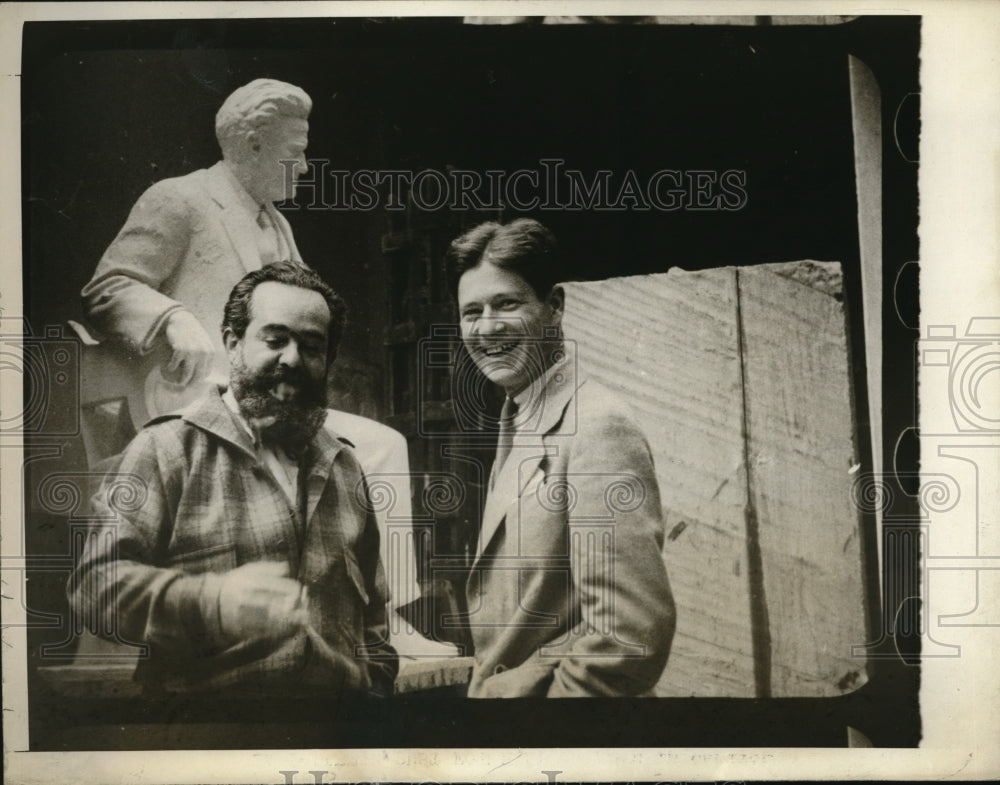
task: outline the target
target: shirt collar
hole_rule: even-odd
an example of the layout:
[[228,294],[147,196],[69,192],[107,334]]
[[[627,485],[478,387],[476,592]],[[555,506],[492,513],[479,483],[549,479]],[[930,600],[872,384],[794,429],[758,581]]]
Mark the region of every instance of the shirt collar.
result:
[[532,418],[545,397],[554,377],[567,367],[570,360],[566,347],[562,345],[556,350],[561,356],[546,369],[544,373],[535,379],[523,390],[515,395],[512,400],[517,406],[519,420]]
[[[338,437],[324,424],[313,438],[312,443],[305,448],[307,453],[313,448],[321,458],[313,468],[313,473],[325,474],[329,469],[333,459],[342,447],[342,442],[351,443]],[[273,451],[277,456],[285,453],[281,450],[276,450],[262,441],[242,412],[230,386],[221,395],[221,399],[232,414],[234,420],[248,436],[258,456],[264,451]]]
[[[223,402],[224,389],[212,387],[206,396],[180,414],[184,421],[238,448],[252,458],[260,458],[251,429],[239,411],[238,402],[232,397],[235,409]],[[344,446],[344,442],[325,424],[315,435],[310,446],[310,475],[327,477],[337,456]]]

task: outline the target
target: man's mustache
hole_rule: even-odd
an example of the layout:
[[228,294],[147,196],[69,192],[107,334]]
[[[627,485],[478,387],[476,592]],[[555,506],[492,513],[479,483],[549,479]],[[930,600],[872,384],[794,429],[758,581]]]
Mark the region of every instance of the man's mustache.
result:
[[253,385],[260,390],[268,390],[280,383],[290,384],[302,389],[307,390],[319,385],[314,384],[306,372],[302,369],[279,365],[271,371],[266,371],[253,375]]

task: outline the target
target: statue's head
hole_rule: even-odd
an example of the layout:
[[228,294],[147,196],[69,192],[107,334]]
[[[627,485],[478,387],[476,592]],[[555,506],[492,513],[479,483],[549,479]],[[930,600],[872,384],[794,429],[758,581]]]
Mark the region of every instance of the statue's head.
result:
[[[312,100],[301,88],[274,79],[257,79],[235,90],[225,101],[216,115],[215,130],[224,158],[243,175],[242,179],[254,197],[261,201],[278,201],[294,195],[294,180],[307,169],[304,153],[308,140],[308,117],[312,107]],[[282,161],[295,161],[294,165],[282,164]]]

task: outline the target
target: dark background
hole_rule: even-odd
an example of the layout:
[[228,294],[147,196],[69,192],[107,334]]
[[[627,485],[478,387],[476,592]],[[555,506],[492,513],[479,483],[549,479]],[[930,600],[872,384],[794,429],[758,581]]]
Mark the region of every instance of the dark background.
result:
[[[55,29],[27,25],[25,54],[25,145],[29,176],[31,262],[27,286],[36,325],[80,316],[78,294],[140,193],[155,181],[213,164],[220,157],[213,129],[215,112],[227,93],[251,79],[266,75],[302,86],[314,99],[308,157],[330,161],[329,168],[358,169],[539,169],[540,158],[557,157],[587,174],[610,168],[616,183],[629,168],[643,180],[658,169],[746,171],[748,202],[741,211],[554,211],[541,215],[561,239],[582,278],[809,258],[842,262],[853,274],[858,263],[850,109],[845,52],[852,37],[846,28],[692,28],[616,26],[463,26],[454,23],[276,20],[171,24],[103,23]],[[378,239],[389,228],[384,211],[286,210],[304,257],[354,304],[354,327],[343,348],[355,360],[379,355],[385,273]]]
[[[658,169],[744,170],[748,202],[741,211],[560,211],[535,214],[559,236],[580,279],[804,259],[843,262],[852,334],[861,452],[869,451],[855,188],[847,55],[861,56],[879,79],[884,113],[884,441],[889,451],[915,419],[913,352],[917,306],[916,276],[905,276],[898,292],[891,287],[905,263],[916,260],[916,165],[905,160],[893,141],[894,110],[918,85],[919,18],[893,17],[814,27],[633,26],[464,26],[457,20],[264,20],[155,22],[27,23],[24,30],[22,113],[25,211],[25,306],[34,333],[82,316],[78,294],[141,192],[155,181],[211,165],[220,157],[213,129],[216,109],[232,90],[256,77],[275,77],[300,86],[313,98],[308,156],[335,169],[539,169],[541,158],[554,157],[591,176],[597,169],[634,170],[642,181]],[[596,702],[588,720],[558,701],[534,708],[396,699],[377,710],[348,704],[329,723],[308,726],[331,746],[843,745],[845,724],[860,728],[876,745],[911,746],[919,740],[915,665],[878,659],[874,680],[855,694],[831,701],[751,701],[681,700]],[[392,267],[382,249],[401,219],[380,208],[372,211],[285,209],[303,257],[342,293],[353,310],[337,367],[346,386],[343,407],[399,425],[391,393]],[[166,715],[115,704],[48,708],[43,686],[34,685],[31,747],[170,745],[121,734],[68,743],[72,731],[123,712],[132,722],[208,718],[205,707],[175,707]],[[36,511],[28,516],[28,554],[66,554],[66,518]],[[65,575],[37,572],[29,585],[31,609],[62,613]],[[57,457],[34,462],[36,475],[82,462],[79,440],[41,435],[34,446],[58,445]],[[408,218],[426,224],[434,257],[462,216],[413,215]],[[39,644],[59,639],[60,630],[39,625],[29,634],[34,668]],[[900,635],[892,643],[915,656],[917,639]],[[234,746],[267,746],[242,730]],[[902,144],[916,139],[916,123],[902,124]],[[916,461],[904,439],[901,463]],[[301,733],[280,746],[303,746]],[[176,746],[200,746],[197,738],[184,738]],[[886,596],[917,594],[899,586]]]

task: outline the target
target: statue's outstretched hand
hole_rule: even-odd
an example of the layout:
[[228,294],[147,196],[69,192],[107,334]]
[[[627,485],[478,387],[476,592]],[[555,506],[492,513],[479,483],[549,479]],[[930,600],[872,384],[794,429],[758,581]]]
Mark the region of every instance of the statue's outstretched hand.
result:
[[180,309],[169,315],[165,329],[165,338],[172,351],[172,357],[164,372],[164,377],[170,381],[186,386],[207,376],[212,367],[215,350],[211,340],[203,327],[191,312]]

